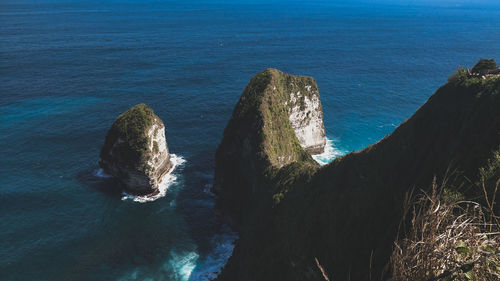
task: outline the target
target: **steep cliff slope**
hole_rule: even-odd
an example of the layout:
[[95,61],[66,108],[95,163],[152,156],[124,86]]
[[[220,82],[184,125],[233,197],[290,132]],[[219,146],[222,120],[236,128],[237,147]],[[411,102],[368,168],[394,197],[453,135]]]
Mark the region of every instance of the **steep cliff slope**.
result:
[[[324,280],[322,270],[333,280],[380,280],[387,264],[402,215],[403,200],[409,190],[429,187],[434,176],[439,181],[450,174],[449,185],[470,198],[480,194],[473,183],[477,180],[479,169],[500,145],[500,77],[492,76],[485,79],[468,76],[464,69],[452,77],[449,83],[443,86],[410,118],[402,124],[390,135],[366,149],[346,155],[321,168],[315,165],[302,147],[296,145],[298,139],[293,136],[289,123],[281,120],[278,126],[270,121],[245,112],[255,112],[260,104],[244,99],[245,91],[224,134],[224,138],[217,152],[216,184],[219,194],[218,205],[224,213],[246,218],[239,221],[240,239],[230,260],[217,280]],[[272,144],[279,150],[277,154],[253,126],[268,128],[278,142]],[[221,175],[235,175],[231,180],[220,180]],[[245,122],[232,121],[241,114],[245,116]],[[234,142],[236,134],[245,135],[243,140]],[[265,87],[255,87],[250,90],[260,93]],[[277,160],[285,154],[287,161],[282,163]],[[253,85],[259,74],[248,85]],[[231,159],[222,155],[235,155]]]
[[303,163],[308,166],[314,167],[318,166],[309,153],[322,153],[326,142],[323,121],[323,114],[317,85],[313,78],[309,77],[286,74],[275,69],[266,69],[252,78],[242,95],[234,111],[231,119],[224,133],[224,137],[216,153],[216,166],[214,190],[220,197],[219,203],[224,205],[223,209],[229,210],[233,218],[239,219],[247,215],[250,207],[246,205],[254,198],[261,198],[261,192],[267,193],[268,189],[261,189],[271,177],[267,177],[290,163]]

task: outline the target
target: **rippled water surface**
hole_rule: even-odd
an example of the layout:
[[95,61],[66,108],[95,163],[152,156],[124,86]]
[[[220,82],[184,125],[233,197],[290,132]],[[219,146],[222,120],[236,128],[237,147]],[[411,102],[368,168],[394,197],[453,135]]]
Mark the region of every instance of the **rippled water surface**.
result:
[[[315,77],[320,89],[330,147],[326,154],[318,156],[318,161],[326,162],[338,155],[362,148],[382,138],[413,113],[459,65],[471,65],[480,57],[500,57],[500,10],[494,2],[462,1],[412,1],[411,5],[385,1],[367,3],[340,1],[185,1],[135,0],[121,1],[1,0],[0,5],[0,254],[0,275],[2,280],[206,280],[215,276],[231,253],[236,234],[216,220],[213,210],[214,197],[208,190],[213,180],[214,154],[224,128],[243,89],[253,75],[268,67]],[[97,168],[98,154],[107,130],[118,114],[138,103],[148,103],[166,123],[168,145],[179,161],[163,197],[151,202],[123,198],[113,179],[101,176]]]

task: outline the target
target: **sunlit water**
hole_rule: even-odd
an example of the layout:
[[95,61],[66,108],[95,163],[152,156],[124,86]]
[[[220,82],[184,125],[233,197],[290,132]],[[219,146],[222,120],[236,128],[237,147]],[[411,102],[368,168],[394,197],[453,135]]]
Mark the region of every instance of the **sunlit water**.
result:
[[[340,155],[365,147],[388,134],[415,111],[459,65],[471,65],[480,57],[500,57],[500,14],[497,2],[464,1],[414,1],[409,6],[397,1],[304,1],[184,1],[134,0],[118,1],[2,0],[0,6],[0,179],[0,280],[207,280],[216,276],[232,252],[236,234],[216,218],[214,211],[215,197],[209,191],[213,179],[215,150],[241,93],[251,77],[269,66],[291,73],[314,76],[319,86],[329,142],[325,153],[314,157],[323,164]],[[166,124],[169,150],[176,155],[177,166],[165,179],[161,195],[151,200],[122,194],[115,180],[102,174],[97,167],[99,151],[109,126],[121,112],[138,103],[149,103]]]

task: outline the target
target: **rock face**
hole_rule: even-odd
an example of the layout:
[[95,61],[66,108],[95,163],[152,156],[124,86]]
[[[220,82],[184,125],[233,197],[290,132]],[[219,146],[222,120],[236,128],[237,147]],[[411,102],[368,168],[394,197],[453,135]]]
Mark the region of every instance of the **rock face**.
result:
[[[316,90],[312,79],[287,75],[273,69],[269,69],[255,76],[244,91],[233,113],[216,154],[215,190],[218,194],[217,205],[224,217],[230,217],[240,232],[238,241],[232,255],[217,281],[247,280],[285,280],[289,281],[326,280],[325,274],[335,280],[387,280],[386,270],[396,236],[405,230],[402,226],[403,205],[409,193],[423,189],[428,192],[434,177],[438,184],[446,179],[452,191],[461,192],[465,199],[479,198],[482,189],[476,185],[480,168],[486,165],[493,152],[500,148],[500,79],[497,75],[480,78],[468,75],[465,70],[459,71],[451,81],[439,88],[415,114],[382,140],[360,151],[350,153],[320,167],[305,150],[309,149],[307,143],[315,143],[309,135],[312,118],[307,119],[308,109],[320,108],[313,94]],[[450,171],[457,171],[457,175],[450,175]],[[312,86],[310,92],[305,86]]]
[[251,198],[263,192],[268,192],[264,187],[265,177],[255,176],[275,171],[292,163],[307,163],[312,166],[318,165],[309,154],[323,152],[326,141],[324,127],[322,118],[323,114],[317,85],[313,78],[304,76],[298,76],[287,74],[275,69],[266,69],[252,78],[242,94],[231,119],[225,130],[223,139],[217,150],[214,192],[219,193],[220,201],[238,220],[247,215],[246,211]]
[[289,119],[292,127],[302,147],[308,152],[312,154],[319,154],[323,152],[326,142],[325,131],[323,121],[323,115],[321,103],[319,96],[319,92],[316,83],[311,78],[305,77],[299,77],[295,76],[295,80],[304,80],[304,87],[295,92],[293,91],[298,88],[291,85],[289,100],[284,103],[288,106]]
[[149,106],[143,104],[139,104],[122,113],[115,121],[108,132],[100,154],[101,159],[99,165],[105,172],[114,176],[121,182],[126,190],[135,194],[146,194],[155,193],[163,175],[169,171],[171,167],[170,157],[165,136],[165,127],[162,121],[153,111]]

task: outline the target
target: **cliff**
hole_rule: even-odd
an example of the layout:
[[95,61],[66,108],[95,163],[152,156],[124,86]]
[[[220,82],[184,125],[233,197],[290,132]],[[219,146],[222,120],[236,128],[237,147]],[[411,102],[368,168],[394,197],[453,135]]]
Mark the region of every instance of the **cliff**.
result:
[[[434,177],[439,182],[447,178],[449,186],[467,198],[477,198],[481,193],[476,185],[480,168],[486,165],[493,152],[500,148],[500,76],[478,78],[467,76],[465,69],[452,76],[447,84],[439,88],[413,116],[403,123],[390,135],[361,151],[350,153],[323,167],[317,166],[299,142],[284,108],[266,93],[273,78],[272,69],[259,74],[251,80],[234,111],[217,152],[215,188],[219,195],[217,205],[226,216],[235,220],[240,233],[240,238],[228,263],[217,280],[325,280],[323,272],[333,280],[387,280],[387,267],[392,249],[403,216],[402,207],[409,190],[429,187]],[[269,112],[270,118],[266,117],[265,112]]]
[[261,192],[268,193],[267,189],[262,189],[272,177],[279,169],[292,163],[299,163],[316,168],[320,166],[312,158],[309,153],[322,153],[326,142],[323,121],[323,114],[317,85],[313,78],[309,77],[286,74],[275,69],[266,69],[252,78],[242,94],[225,131],[223,139],[216,153],[216,165],[214,190],[219,196],[219,204],[224,205],[221,209],[229,210],[233,219],[239,220],[244,218],[248,214],[249,204],[254,198],[261,198]]
[[98,163],[105,172],[114,176],[121,182],[127,191],[137,194],[146,194],[155,193],[163,175],[168,172],[171,167],[170,157],[165,136],[165,127],[162,121],[153,111],[149,106],[143,104],[139,104],[122,113],[114,122],[108,132],[103,146],[100,153],[101,161]]

